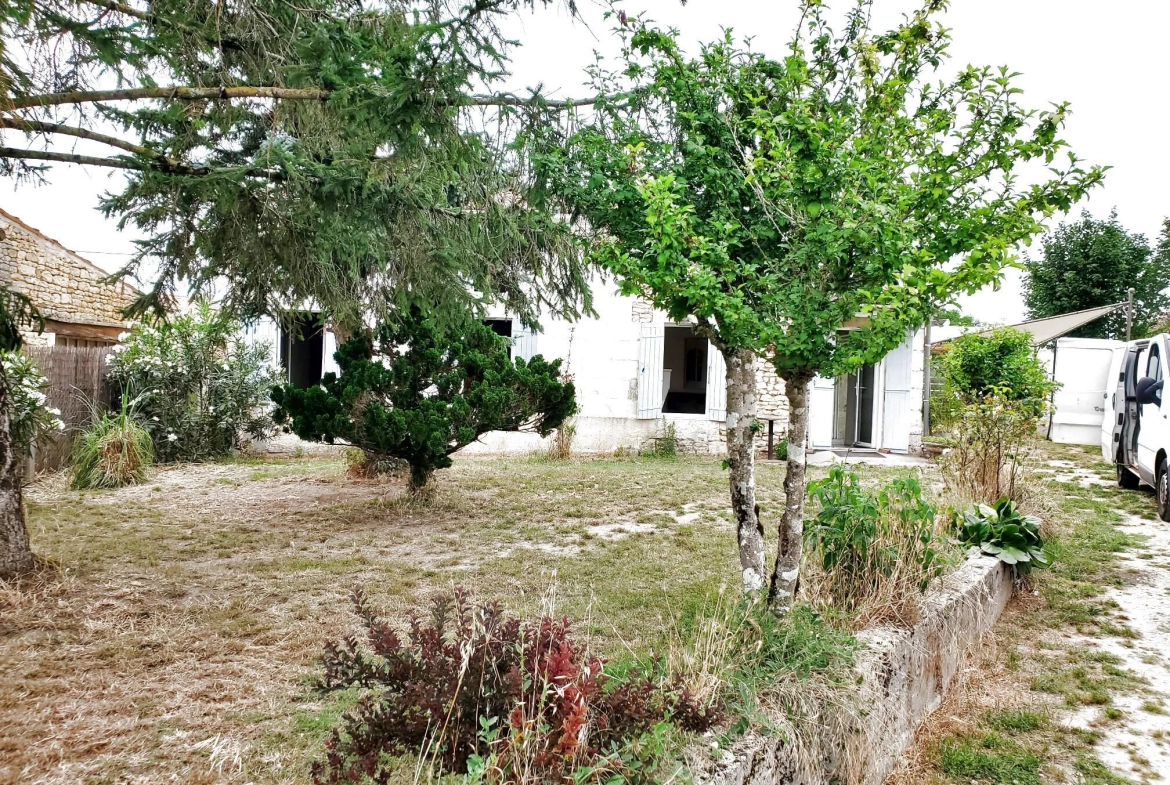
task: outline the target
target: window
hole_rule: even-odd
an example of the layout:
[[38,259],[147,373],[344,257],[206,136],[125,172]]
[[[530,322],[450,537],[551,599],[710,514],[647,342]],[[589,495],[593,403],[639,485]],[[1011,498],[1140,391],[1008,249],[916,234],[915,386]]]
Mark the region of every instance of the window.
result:
[[1148,358],[1146,375],[1151,378],[1156,382],[1163,379],[1163,371],[1159,354],[1159,348],[1157,344],[1152,344]]

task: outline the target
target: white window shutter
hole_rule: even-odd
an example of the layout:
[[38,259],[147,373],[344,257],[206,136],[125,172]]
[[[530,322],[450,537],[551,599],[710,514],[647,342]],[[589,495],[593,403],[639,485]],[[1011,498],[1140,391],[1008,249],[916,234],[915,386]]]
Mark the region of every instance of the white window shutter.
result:
[[706,415],[708,419],[715,421],[726,421],[727,416],[726,409],[726,373],[724,357],[717,347],[708,341],[707,353],[706,404]]
[[337,335],[331,330],[325,329],[323,337],[323,362],[322,375],[329,373],[340,375],[340,371],[334,356],[337,350]]
[[519,319],[512,318],[512,359],[523,358],[526,362],[536,355],[536,342],[537,336],[534,332],[523,326]]
[[637,419],[656,419],[661,416],[664,396],[663,381],[664,346],[665,326],[661,324],[643,324],[641,327],[639,353]]
[[808,443],[814,449],[829,449],[832,445],[834,418],[835,380],[831,377],[815,376],[810,384],[809,403]]

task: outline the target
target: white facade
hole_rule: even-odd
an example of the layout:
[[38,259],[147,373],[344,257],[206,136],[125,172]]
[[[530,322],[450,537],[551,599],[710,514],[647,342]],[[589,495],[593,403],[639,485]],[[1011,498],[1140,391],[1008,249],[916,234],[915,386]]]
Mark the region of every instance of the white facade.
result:
[[[546,317],[538,334],[528,330],[503,311],[488,312],[488,324],[513,340],[513,357],[561,358],[563,372],[573,377],[579,411],[575,418],[574,453],[591,454],[648,448],[672,426],[681,453],[723,454],[726,442],[726,384],[722,354],[704,338],[694,335],[688,324],[673,323],[642,300],[621,295],[614,284],[593,283],[595,317],[574,323]],[[810,390],[810,448],[815,449],[846,449],[860,446],[916,453],[921,446],[922,421],[923,341],[919,332],[881,362],[856,376],[814,381]],[[266,342],[271,348],[273,365],[286,365],[292,357],[303,374],[305,364],[313,365],[309,379],[337,370],[333,355],[336,348],[335,333],[323,327],[321,345],[307,346],[302,338],[313,330],[302,330],[300,339],[269,318],[247,327],[247,340]],[[757,374],[757,417],[773,428],[777,444],[784,439],[788,421],[784,384],[767,363],[760,362]],[[468,453],[528,454],[545,448],[537,434],[492,432],[463,449]],[[766,449],[768,426],[757,437],[759,449]]]
[[[721,455],[725,451],[726,397],[724,362],[718,350],[638,299],[621,296],[613,285],[594,285],[596,318],[570,323],[555,319],[544,319],[543,332],[525,335],[517,353],[526,356],[562,357],[562,366],[576,384],[578,407],[574,452],[607,453],[622,449],[637,450],[648,446],[673,424],[680,451]],[[921,330],[861,376],[873,387],[857,393],[857,375],[828,380],[817,378],[810,387],[810,447],[815,450],[863,447],[901,452],[917,452],[921,449],[924,343]],[[758,418],[773,424],[777,443],[787,431],[787,405],[782,382],[764,362],[758,372]],[[490,433],[465,450],[474,453],[530,453],[542,448],[542,440],[534,434]],[[767,428],[757,438],[761,450],[766,444]],[[856,425],[868,425],[860,434]]]

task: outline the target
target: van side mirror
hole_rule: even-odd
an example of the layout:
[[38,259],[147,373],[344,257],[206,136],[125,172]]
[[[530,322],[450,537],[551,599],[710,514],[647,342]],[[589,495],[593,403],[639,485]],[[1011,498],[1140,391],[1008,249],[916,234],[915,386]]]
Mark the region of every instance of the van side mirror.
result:
[[1149,377],[1142,377],[1136,384],[1136,397],[1139,405],[1152,404],[1159,406],[1161,405],[1161,392],[1164,385],[1164,380],[1156,381]]

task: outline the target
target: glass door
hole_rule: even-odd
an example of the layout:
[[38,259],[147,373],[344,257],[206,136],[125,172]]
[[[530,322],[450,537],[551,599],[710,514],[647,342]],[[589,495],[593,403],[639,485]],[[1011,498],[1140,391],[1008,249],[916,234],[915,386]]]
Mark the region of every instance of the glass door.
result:
[[874,365],[864,365],[858,371],[856,377],[856,402],[857,402],[855,443],[857,446],[874,447],[874,413],[876,397],[875,381],[876,375]]

